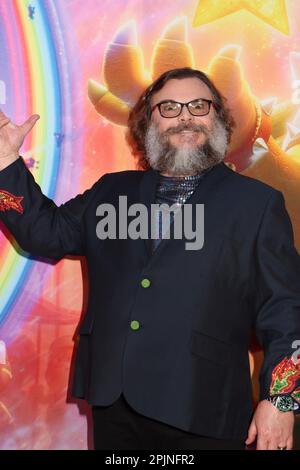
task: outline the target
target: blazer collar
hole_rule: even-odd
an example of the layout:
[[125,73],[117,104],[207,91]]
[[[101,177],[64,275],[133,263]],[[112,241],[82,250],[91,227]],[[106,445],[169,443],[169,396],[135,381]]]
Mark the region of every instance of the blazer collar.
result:
[[[232,170],[230,170],[224,162],[220,162],[204,175],[199,184],[191,196],[187,199],[186,203],[203,203],[211,193],[215,187],[219,185],[222,180],[228,175],[232,174]],[[150,228],[151,218],[151,204],[155,204],[156,190],[159,179],[159,171],[149,168],[151,169],[146,170],[142,176],[139,189],[139,202],[143,203],[147,207],[148,215],[148,225]],[[155,256],[160,250],[168,241],[168,239],[162,239],[153,254],[151,251],[151,238],[142,240],[149,256]]]

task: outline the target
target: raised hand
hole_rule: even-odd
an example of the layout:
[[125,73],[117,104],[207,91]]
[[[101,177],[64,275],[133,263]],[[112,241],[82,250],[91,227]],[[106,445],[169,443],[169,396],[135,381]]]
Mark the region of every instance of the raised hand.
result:
[[27,134],[31,131],[36,122],[40,117],[39,115],[33,115],[28,119],[21,125],[15,125],[0,109],[0,169],[4,168],[17,159],[19,155],[19,151]]

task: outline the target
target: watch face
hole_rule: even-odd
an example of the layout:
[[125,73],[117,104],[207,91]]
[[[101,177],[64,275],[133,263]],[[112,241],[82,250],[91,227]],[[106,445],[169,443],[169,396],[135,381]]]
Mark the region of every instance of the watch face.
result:
[[276,398],[276,407],[281,411],[292,411],[294,406],[293,405],[293,400],[291,397],[287,396],[281,396]]

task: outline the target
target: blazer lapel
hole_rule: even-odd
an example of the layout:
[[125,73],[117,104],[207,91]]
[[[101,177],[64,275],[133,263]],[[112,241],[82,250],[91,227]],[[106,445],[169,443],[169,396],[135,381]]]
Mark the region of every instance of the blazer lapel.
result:
[[151,256],[152,252],[151,251],[151,241],[150,237],[151,233],[150,231],[151,217],[151,205],[155,203],[156,190],[159,179],[159,172],[151,168],[146,170],[143,175],[141,180],[139,192],[139,201],[147,207],[148,223],[148,239],[143,239],[142,241],[145,248],[148,256]]
[[[151,204],[155,204],[156,190],[159,179],[159,172],[151,168],[145,171],[140,183],[139,196],[140,202],[144,204],[147,208],[148,218],[148,239],[143,239],[142,241],[146,250],[148,257],[155,256],[169,240],[166,238],[161,240],[153,254],[151,250],[152,244],[150,237],[151,234],[150,230],[151,218]],[[232,174],[232,169],[231,171],[223,161],[212,168],[203,178],[191,196],[186,201],[186,203],[194,204],[195,203],[204,203],[207,198],[214,192],[214,188],[216,188],[226,176]]]

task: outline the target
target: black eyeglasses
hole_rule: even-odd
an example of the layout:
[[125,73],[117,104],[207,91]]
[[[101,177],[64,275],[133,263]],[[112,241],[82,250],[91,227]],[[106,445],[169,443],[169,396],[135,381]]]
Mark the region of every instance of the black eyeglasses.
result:
[[192,116],[202,116],[207,115],[210,111],[211,106],[214,101],[206,99],[200,98],[191,101],[187,103],[182,103],[171,100],[165,100],[158,103],[151,108],[151,114],[157,106],[161,116],[165,118],[173,118],[177,117],[181,114],[183,106],[186,106]]

